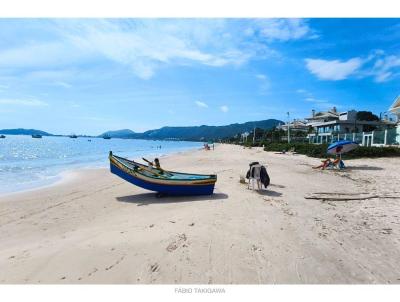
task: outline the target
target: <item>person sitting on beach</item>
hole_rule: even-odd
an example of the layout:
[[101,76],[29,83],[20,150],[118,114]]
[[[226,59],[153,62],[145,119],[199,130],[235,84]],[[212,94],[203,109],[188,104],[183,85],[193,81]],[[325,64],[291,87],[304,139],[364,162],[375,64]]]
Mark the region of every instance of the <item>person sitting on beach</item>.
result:
[[337,158],[333,161],[332,161],[331,165],[333,166],[331,167],[335,167],[339,168],[339,164],[341,160],[340,159],[339,157]]
[[328,159],[323,160],[321,165],[314,167],[313,168],[313,169],[317,169],[321,168],[323,170],[325,169],[332,164],[332,160],[330,158],[326,158]]
[[158,158],[155,158],[154,161],[155,162],[147,161],[150,168],[156,169],[160,171],[160,174],[163,174],[164,172],[164,171],[161,167],[160,162]]
[[157,158],[155,158],[154,163],[155,167],[160,170],[162,170],[160,164],[159,159]]
[[340,169],[340,170],[345,168],[344,162],[342,161],[340,157],[336,158],[332,163],[332,167],[336,167],[336,168]]

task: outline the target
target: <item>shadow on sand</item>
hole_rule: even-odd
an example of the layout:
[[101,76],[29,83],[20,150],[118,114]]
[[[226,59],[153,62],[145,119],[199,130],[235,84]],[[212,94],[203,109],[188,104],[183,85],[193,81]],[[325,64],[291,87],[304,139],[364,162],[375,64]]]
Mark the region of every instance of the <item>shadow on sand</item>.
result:
[[269,187],[286,188],[285,187],[284,185],[274,184],[270,184]]
[[139,194],[116,197],[117,201],[122,202],[130,203],[134,203],[140,206],[152,204],[171,203],[189,202],[198,201],[207,201],[227,199],[229,195],[222,193],[215,193],[212,195],[190,196],[168,196],[157,198],[155,193],[143,193]]
[[372,170],[370,171],[379,170],[383,170],[383,168],[374,166],[370,166],[365,165],[361,166],[346,166],[346,170]]
[[282,193],[267,189],[268,190],[260,190],[257,192],[261,195],[263,195],[273,197],[278,197],[282,196]]

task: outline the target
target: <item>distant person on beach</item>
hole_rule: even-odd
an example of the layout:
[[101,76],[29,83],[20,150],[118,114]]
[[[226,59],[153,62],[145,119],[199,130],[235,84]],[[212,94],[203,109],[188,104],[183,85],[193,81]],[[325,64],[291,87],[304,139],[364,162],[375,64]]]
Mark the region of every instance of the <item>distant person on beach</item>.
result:
[[156,158],[155,157],[154,162],[149,161],[145,160],[148,162],[148,166],[152,168],[154,168],[160,171],[161,175],[162,173],[163,175],[164,171],[161,167],[160,162],[158,158]]
[[328,159],[321,161],[322,163],[321,165],[313,167],[313,169],[317,169],[321,168],[323,170],[327,168],[328,166],[332,164],[332,160],[330,158],[326,158]]

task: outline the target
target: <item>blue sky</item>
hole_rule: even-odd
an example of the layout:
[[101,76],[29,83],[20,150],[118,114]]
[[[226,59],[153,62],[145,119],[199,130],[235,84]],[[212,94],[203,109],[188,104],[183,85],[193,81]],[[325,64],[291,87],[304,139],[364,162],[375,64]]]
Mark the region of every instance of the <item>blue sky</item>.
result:
[[140,131],[166,126],[203,125],[219,125],[272,118],[285,120],[288,110],[292,118],[308,117],[312,109],[323,110],[336,106],[340,111],[352,109],[373,111],[377,114],[386,111],[400,91],[400,19],[105,19],[0,19],[0,128],[34,128],[56,133],[67,134],[71,133],[98,134],[108,130],[128,128]]

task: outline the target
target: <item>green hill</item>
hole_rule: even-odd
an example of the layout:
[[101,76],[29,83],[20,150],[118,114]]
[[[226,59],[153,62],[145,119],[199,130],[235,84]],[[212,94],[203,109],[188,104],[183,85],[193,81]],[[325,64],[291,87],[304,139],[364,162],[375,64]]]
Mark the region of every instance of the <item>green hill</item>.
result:
[[135,136],[136,134],[135,132],[129,129],[123,129],[121,130],[109,131],[102,133],[104,134],[99,135],[99,137],[103,137],[107,136],[117,138],[126,138],[131,136]]
[[19,128],[17,129],[2,129],[0,130],[0,134],[11,135],[37,135],[48,136],[52,136],[53,134],[48,133],[44,131],[33,129],[27,129]]
[[163,127],[159,129],[151,130],[141,133],[136,133],[128,129],[113,131],[108,131],[100,135],[100,137],[107,135],[112,137],[125,138],[150,139],[186,140],[195,140],[200,141],[221,139],[233,136],[240,133],[252,131],[255,127],[263,129],[270,129],[283,122],[279,120],[271,119],[266,120],[241,123],[242,124],[237,123],[223,126],[208,126],[204,125],[200,126],[174,127]]

